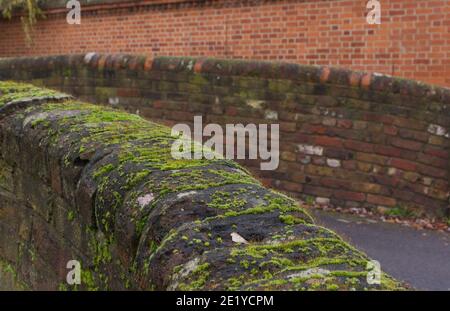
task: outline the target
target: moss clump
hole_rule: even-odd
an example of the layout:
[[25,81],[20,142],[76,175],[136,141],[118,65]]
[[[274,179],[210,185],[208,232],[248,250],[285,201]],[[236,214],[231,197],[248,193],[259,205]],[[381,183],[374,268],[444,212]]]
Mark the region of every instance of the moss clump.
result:
[[[270,244],[257,244],[233,248],[230,253],[230,258],[234,258],[230,263],[238,263],[247,270],[251,271],[250,275],[246,274],[246,278],[233,277],[225,281],[229,290],[235,290],[248,288],[275,289],[287,287],[298,290],[349,290],[353,288],[363,289],[364,287],[369,286],[366,282],[367,273],[365,269],[369,258],[343,241],[337,238],[315,238]],[[379,289],[395,290],[403,288],[399,283],[390,278],[383,276]]]
[[93,271],[83,269],[81,272],[81,282],[85,288],[89,291],[97,291],[101,288],[99,288],[92,272]]
[[237,197],[231,193],[222,191],[218,191],[211,195],[212,199],[207,205],[210,207],[219,209],[232,210],[236,210],[241,208],[247,204],[247,200],[242,198]]
[[15,288],[9,289],[12,290],[16,289],[19,290],[27,290],[28,286],[23,282],[19,279],[19,276],[17,271],[13,265],[9,262],[0,258],[0,274],[2,281],[6,281],[2,278],[9,277],[10,277],[13,283],[14,284],[10,284]]
[[406,207],[404,206],[399,206],[401,205],[397,206],[396,206],[386,211],[385,214],[388,216],[394,217],[409,218],[413,218],[417,216],[415,213]]
[[291,215],[280,215],[280,220],[289,225],[300,224],[304,223],[305,222],[304,219],[298,218]]
[[239,211],[232,210],[225,213],[221,217],[235,217],[243,215],[258,214],[263,214],[271,212],[278,211],[280,214],[279,218],[285,223],[289,225],[296,224],[305,224],[312,223],[312,219],[310,215],[302,208],[299,205],[296,201],[284,195],[274,192],[268,192],[264,197],[264,203]]
[[209,270],[210,266],[210,264],[209,263],[205,263],[198,266],[197,267],[190,275],[191,282],[187,284],[183,283],[179,284],[179,289],[182,290],[188,291],[199,290],[203,288],[207,281],[210,274]]
[[61,93],[53,90],[36,87],[30,84],[19,83],[8,81],[0,81],[0,107],[10,102],[16,101],[27,98],[35,98],[46,97],[50,96],[63,95]]
[[103,166],[94,173],[94,178],[97,178],[107,174],[108,173],[112,171],[116,168],[113,164],[108,164],[104,166]]

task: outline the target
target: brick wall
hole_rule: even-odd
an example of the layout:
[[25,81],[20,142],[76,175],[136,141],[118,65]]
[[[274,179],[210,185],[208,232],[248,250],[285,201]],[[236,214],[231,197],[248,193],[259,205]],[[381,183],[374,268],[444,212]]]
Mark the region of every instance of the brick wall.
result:
[[56,88],[93,102],[110,104],[165,124],[191,123],[195,115],[202,115],[205,123],[231,124],[242,123],[280,123],[280,148],[281,158],[278,171],[260,171],[259,161],[242,161],[245,165],[254,171],[267,185],[304,199],[315,197],[317,202],[345,208],[363,207],[374,210],[402,207],[431,216],[444,216],[449,214],[449,123],[450,91],[444,88],[434,87],[415,82],[378,75],[326,67],[303,66],[287,63],[159,57],[155,59],[143,56],[86,54],[81,55],[35,58],[21,58],[0,61],[0,79],[22,79]]
[[50,7],[46,20],[40,21],[33,34],[34,41],[29,46],[25,41],[21,26],[17,19],[11,22],[0,20],[0,56],[21,56],[78,53],[94,51],[107,53],[120,52],[175,56],[207,56],[267,60],[284,60],[304,64],[341,66],[357,70],[374,71],[406,78],[410,78],[444,86],[450,86],[450,0],[382,0],[382,25],[367,25],[365,17],[365,0],[299,0],[259,1],[255,0],[197,1],[170,0],[130,2],[110,0],[106,1],[95,1],[93,6],[83,4],[82,25],[69,26],[65,20],[65,9],[55,9],[61,1]]

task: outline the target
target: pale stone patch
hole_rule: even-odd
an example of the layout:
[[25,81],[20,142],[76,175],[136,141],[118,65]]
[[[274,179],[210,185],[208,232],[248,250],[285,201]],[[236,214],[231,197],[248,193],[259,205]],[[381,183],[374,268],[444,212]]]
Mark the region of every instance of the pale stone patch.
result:
[[428,177],[424,177],[423,179],[423,183],[428,186],[429,186],[431,185],[433,181],[432,179]]
[[198,266],[200,261],[198,257],[197,257],[184,264],[182,268],[173,278],[173,282],[169,285],[167,289],[170,290],[174,290],[178,287],[180,279],[184,278],[193,272]]
[[179,193],[177,196],[178,199],[180,199],[184,197],[187,197],[193,195],[197,193],[196,191],[191,191],[187,192]]
[[317,197],[316,199],[316,203],[320,205],[328,205],[330,203],[330,199],[328,198],[321,197]]
[[301,144],[297,145],[298,151],[299,152],[304,153],[310,155],[317,155],[321,156],[323,153],[323,147],[310,145]]
[[331,167],[336,168],[341,166],[341,164],[340,160],[334,159],[332,159],[328,158],[327,161],[327,165]]
[[390,175],[391,176],[396,174],[397,170],[394,168],[389,168],[388,171],[388,175]]
[[375,72],[372,74],[376,77],[392,77],[392,76],[387,74],[376,72]]
[[270,110],[266,110],[265,113],[265,119],[272,120],[278,120],[278,112],[276,111]]
[[295,278],[308,278],[317,275],[321,276],[325,276],[331,273],[329,270],[320,268],[312,268],[305,270],[298,273],[296,273],[286,276],[290,279]]
[[190,60],[187,65],[186,67],[189,71],[193,71],[192,70],[194,67],[194,61],[192,60]]
[[144,195],[138,198],[137,197],[137,201],[141,208],[143,208],[149,204],[154,198],[154,195],[151,193]]
[[117,97],[110,97],[108,100],[109,104],[113,106],[115,106],[119,104],[120,103],[120,99]]
[[328,126],[335,126],[337,121],[336,120],[335,118],[331,118],[327,117],[323,119],[322,124]]
[[265,102],[260,100],[248,100],[247,99],[246,104],[249,106],[255,109],[262,109]]
[[339,218],[336,220],[343,223],[350,223],[350,221],[345,219]]
[[89,52],[91,53],[87,53],[84,58],[84,61],[86,64],[90,62],[91,60],[96,54],[95,52]]
[[445,128],[441,126],[434,124],[430,124],[428,127],[428,132],[435,135],[440,136],[446,136],[447,134],[447,132]]

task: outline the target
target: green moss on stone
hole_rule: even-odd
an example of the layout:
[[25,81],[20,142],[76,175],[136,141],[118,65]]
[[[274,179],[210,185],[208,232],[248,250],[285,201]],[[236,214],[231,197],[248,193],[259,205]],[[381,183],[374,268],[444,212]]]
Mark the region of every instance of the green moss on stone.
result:
[[40,88],[30,84],[11,82],[13,81],[0,81],[0,107],[10,102],[17,101],[22,99],[31,98],[36,98],[45,97],[49,96],[62,95],[61,93],[53,90]]

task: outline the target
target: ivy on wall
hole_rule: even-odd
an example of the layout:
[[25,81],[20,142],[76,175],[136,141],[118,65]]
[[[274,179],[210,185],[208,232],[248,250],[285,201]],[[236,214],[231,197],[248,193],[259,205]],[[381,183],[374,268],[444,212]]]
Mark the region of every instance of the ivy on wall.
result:
[[0,10],[1,14],[4,18],[11,19],[15,11],[23,11],[24,14],[20,16],[26,36],[28,42],[31,42],[31,34],[33,25],[36,23],[38,18],[45,17],[42,11],[39,6],[46,1],[38,0],[0,0]]

